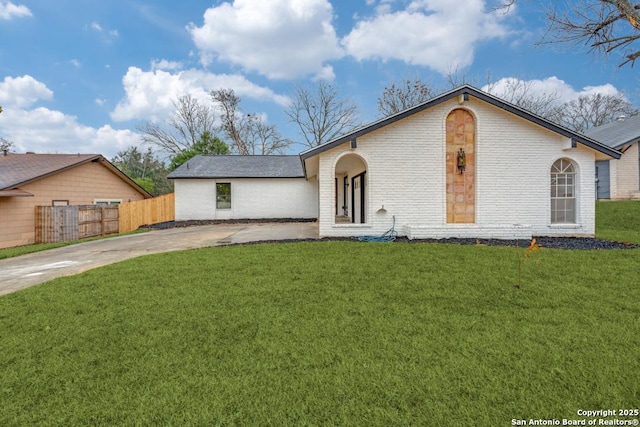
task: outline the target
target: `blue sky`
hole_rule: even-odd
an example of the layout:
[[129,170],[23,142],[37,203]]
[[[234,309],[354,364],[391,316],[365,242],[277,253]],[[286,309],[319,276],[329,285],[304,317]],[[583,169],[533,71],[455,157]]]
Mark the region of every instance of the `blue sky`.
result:
[[0,104],[5,110],[0,116],[0,136],[15,142],[17,152],[34,151],[40,153],[100,153],[109,158],[132,145],[140,145],[136,125],[146,121],[164,121],[172,111],[172,100],[186,93],[205,99],[209,90],[231,87],[243,99],[242,106],[247,113],[262,114],[269,122],[277,124],[283,135],[301,142],[297,129],[287,122],[284,111],[296,84],[326,79],[336,83],[342,95],[358,103],[363,123],[377,119],[376,101],[385,86],[395,80],[418,77],[444,88],[448,71],[457,70],[482,88],[490,74],[492,83],[507,78],[535,81],[535,90],[556,92],[566,101],[586,92],[623,93],[629,101],[640,105],[640,75],[635,67],[618,68],[618,57],[598,58],[579,46],[534,45],[546,28],[544,18],[545,1],[521,0],[506,15],[490,11],[499,0],[233,0],[226,1],[112,0],[107,2],[72,0],[0,0]]

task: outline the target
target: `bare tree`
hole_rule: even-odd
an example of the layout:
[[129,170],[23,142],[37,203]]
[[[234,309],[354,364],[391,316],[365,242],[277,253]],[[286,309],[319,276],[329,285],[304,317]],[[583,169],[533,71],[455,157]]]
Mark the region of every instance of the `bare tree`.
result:
[[418,78],[393,82],[389,85],[384,87],[382,94],[377,101],[377,108],[383,117],[389,116],[417,105],[429,100],[437,95],[439,91],[434,89],[432,85]]
[[248,143],[246,138],[248,123],[251,119],[243,113],[240,104],[241,100],[232,89],[219,89],[210,91],[210,95],[221,111],[220,122],[220,128],[225,135],[231,142],[234,149],[239,155],[249,155],[249,150]]
[[483,88],[487,92],[493,94],[510,103],[539,116],[555,122],[559,122],[561,113],[560,112],[561,106],[560,95],[556,92],[540,91],[535,89],[535,81],[512,78],[504,78],[488,84]]
[[254,154],[267,155],[283,153],[290,144],[290,140],[283,138],[277,129],[276,125],[266,123],[262,117],[254,114],[245,114],[240,106],[241,100],[232,89],[218,89],[210,92],[212,99],[220,110],[220,129],[229,141],[232,148],[237,154],[244,155]]
[[547,13],[547,19],[549,23],[551,39],[542,43],[551,43],[560,42],[564,43],[585,44],[593,52],[608,55],[615,51],[620,52],[623,58],[619,65],[621,67],[629,63],[633,66],[640,54],[640,3],[629,0],[583,0],[577,2],[567,10],[550,9]]
[[275,125],[266,123],[257,116],[250,116],[252,121],[251,125],[247,127],[248,138],[248,148],[251,154],[270,155],[281,154],[293,143],[289,139],[283,138]]
[[[607,56],[615,52],[620,53],[622,57],[619,67],[629,64],[633,65],[640,56],[640,3],[632,0],[573,0],[564,10],[560,10],[557,6],[548,10],[546,16],[548,23],[547,36],[536,44],[551,44],[558,43],[583,44],[589,48],[591,52]],[[506,13],[519,0],[503,0],[494,9]]]
[[622,116],[629,116],[638,112],[627,100],[625,100],[622,94],[613,95],[597,94],[583,95],[577,99],[563,104],[560,109],[559,123],[570,129],[581,133],[590,128],[602,125],[613,121]]
[[216,117],[213,108],[207,105],[203,105],[195,98],[190,95],[183,95],[173,102],[175,110],[168,120],[163,124],[147,122],[137,128],[142,134],[142,142],[156,147],[161,151],[170,156],[174,156],[192,148],[201,138],[204,133],[214,134],[216,129],[215,122]]
[[340,98],[337,87],[332,83],[325,81],[321,81],[313,87],[299,85],[295,89],[292,103],[285,112],[291,122],[298,126],[307,146],[312,147],[318,146],[354,129],[358,124],[358,109],[356,104],[345,98]]

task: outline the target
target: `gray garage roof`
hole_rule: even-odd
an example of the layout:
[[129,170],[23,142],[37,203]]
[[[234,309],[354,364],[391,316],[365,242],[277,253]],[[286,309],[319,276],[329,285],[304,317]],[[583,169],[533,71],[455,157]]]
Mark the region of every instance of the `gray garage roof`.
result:
[[619,120],[587,130],[585,135],[611,147],[617,149],[630,144],[640,141],[640,114],[626,118],[623,120]]
[[304,178],[304,173],[299,155],[272,155],[267,156],[253,155],[249,156],[231,155],[220,156],[206,155],[199,155],[194,157],[168,175],[169,179],[201,179],[224,178]]

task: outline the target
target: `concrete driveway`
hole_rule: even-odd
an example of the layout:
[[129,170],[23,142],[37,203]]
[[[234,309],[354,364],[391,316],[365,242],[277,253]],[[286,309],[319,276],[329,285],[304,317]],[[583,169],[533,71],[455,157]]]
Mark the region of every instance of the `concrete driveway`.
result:
[[254,242],[258,241],[310,239],[318,238],[318,223],[261,223],[257,224],[223,224],[149,231],[145,233],[121,236],[87,242],[7,259],[0,260],[0,296],[21,289],[51,280],[58,277],[77,274],[98,267],[135,257],[149,254],[231,244]]

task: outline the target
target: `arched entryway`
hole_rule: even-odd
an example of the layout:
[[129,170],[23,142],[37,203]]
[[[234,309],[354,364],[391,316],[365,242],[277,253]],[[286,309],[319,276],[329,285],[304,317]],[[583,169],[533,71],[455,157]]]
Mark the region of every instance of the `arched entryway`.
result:
[[364,223],[367,221],[366,214],[367,190],[367,178],[366,174],[367,170],[364,160],[359,156],[355,154],[347,154],[339,159],[335,168],[335,223]]

